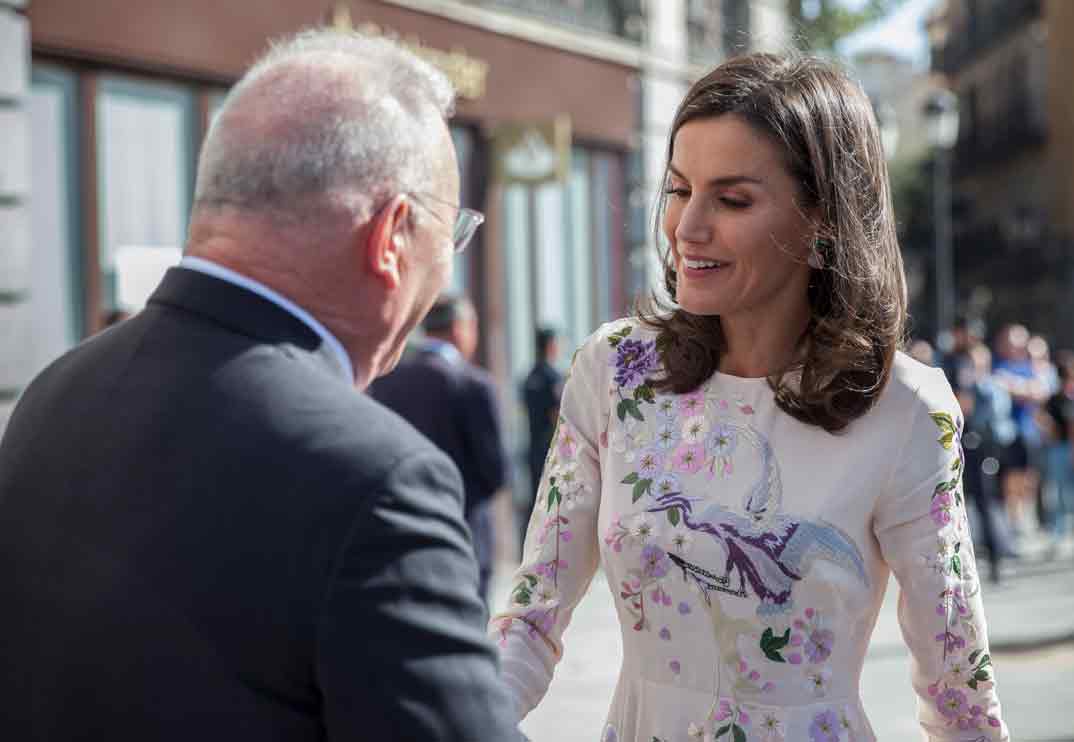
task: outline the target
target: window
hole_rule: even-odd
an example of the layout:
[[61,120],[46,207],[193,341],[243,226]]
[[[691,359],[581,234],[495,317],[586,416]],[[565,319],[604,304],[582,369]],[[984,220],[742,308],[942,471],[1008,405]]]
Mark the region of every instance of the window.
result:
[[97,147],[99,195],[100,259],[104,308],[140,309],[168,266],[178,262],[185,239],[188,214],[193,190],[196,125],[193,93],[185,89],[163,83],[138,81],[115,76],[102,77],[97,99]]

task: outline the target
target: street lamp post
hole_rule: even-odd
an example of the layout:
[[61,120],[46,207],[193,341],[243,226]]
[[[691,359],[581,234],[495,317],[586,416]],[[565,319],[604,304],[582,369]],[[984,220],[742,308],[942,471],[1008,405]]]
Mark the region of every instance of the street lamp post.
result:
[[936,335],[938,341],[942,341],[945,333],[952,327],[954,317],[956,293],[954,270],[951,218],[951,177],[950,173],[951,151],[958,138],[959,122],[958,102],[956,96],[948,90],[940,89],[930,94],[924,107],[929,142],[934,153],[933,182],[934,208],[934,277],[936,305]]

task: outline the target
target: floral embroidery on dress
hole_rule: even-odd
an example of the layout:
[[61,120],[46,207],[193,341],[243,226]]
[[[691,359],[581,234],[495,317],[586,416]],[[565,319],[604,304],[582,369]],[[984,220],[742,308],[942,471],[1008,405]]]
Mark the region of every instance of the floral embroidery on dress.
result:
[[536,541],[539,557],[534,563],[532,572],[523,572],[510,594],[510,605],[530,609],[518,617],[504,616],[498,619],[501,643],[505,643],[512,624],[517,620],[526,624],[529,638],[537,638],[538,634],[548,634],[554,626],[559,614],[559,573],[570,566],[561,554],[561,547],[572,540],[571,521],[567,514],[591,494],[589,485],[580,477],[578,471],[579,439],[576,432],[562,416],[558,423],[546,465],[548,476],[547,486],[538,503],[546,509],[546,518],[540,526]]
[[930,412],[930,416],[941,432],[937,441],[945,450],[953,453],[949,469],[951,477],[940,482],[934,490],[930,514],[940,531],[937,554],[923,557],[944,580],[945,586],[939,596],[936,612],[943,621],[942,629],[934,638],[942,646],[943,670],[941,677],[928,686],[928,694],[935,699],[936,708],[948,725],[966,731],[1002,727],[999,719],[987,713],[983,706],[972,701],[976,693],[990,690],[994,685],[990,655],[978,645],[978,629],[971,602],[979,593],[980,587],[973,566],[972,552],[963,553],[961,537],[966,533],[966,518],[962,487],[963,458],[961,437],[962,421],[945,412]]

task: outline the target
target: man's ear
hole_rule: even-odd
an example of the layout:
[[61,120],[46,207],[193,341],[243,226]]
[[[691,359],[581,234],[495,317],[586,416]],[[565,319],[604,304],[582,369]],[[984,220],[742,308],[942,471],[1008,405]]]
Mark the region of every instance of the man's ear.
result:
[[404,194],[399,194],[377,212],[370,224],[365,241],[365,257],[370,271],[374,277],[384,282],[387,289],[396,289],[401,282],[400,258],[405,246],[405,233],[409,212],[409,205]]

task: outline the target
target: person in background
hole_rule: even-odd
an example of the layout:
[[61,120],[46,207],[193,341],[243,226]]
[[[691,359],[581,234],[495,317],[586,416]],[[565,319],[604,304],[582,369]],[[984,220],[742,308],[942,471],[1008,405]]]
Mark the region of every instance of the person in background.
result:
[[306,741],[341,740],[510,740],[518,737],[492,649],[482,631],[486,612],[478,594],[478,570],[463,514],[463,485],[449,457],[361,390],[396,364],[407,337],[451,279],[453,253],[466,245],[481,216],[458,208],[458,165],[447,122],[455,95],[443,74],[391,41],[322,29],[280,41],[231,89],[201,148],[186,251],[137,315],[84,342],[41,373],[23,394],[0,443],[0,730],[3,740]]
[[495,382],[488,373],[473,363],[479,339],[479,327],[476,313],[469,299],[461,295],[445,294],[438,299],[424,320],[425,340],[391,373],[375,382],[369,390],[373,397],[408,421],[451,458],[462,475],[466,500],[465,511],[480,569],[480,594],[487,600],[494,559],[495,537],[491,507],[493,496],[509,482],[509,468]]
[[981,593],[963,497],[962,414],[943,373],[897,352],[906,332],[906,284],[895,228],[886,163],[873,109],[866,94],[833,64],[817,59],[754,53],[732,58],[695,82],[673,116],[660,208],[665,286],[669,299],[601,327],[578,350],[564,386],[558,429],[543,473],[523,559],[503,610],[489,622],[519,718],[539,704],[565,651],[564,633],[599,564],[612,594],[624,644],[620,675],[601,742],[696,740],[876,740],[860,700],[860,671],[891,574],[900,583],[899,620],[909,651],[922,731],[932,742],[1009,741],[993,679]]
[[1003,491],[1011,525],[1017,536],[1026,535],[1037,526],[1036,502],[1039,483],[1038,452],[1040,448],[1040,433],[1036,423],[1036,411],[1050,395],[1046,380],[1039,375],[1028,349],[1030,334],[1023,325],[1009,324],[1001,327],[995,339],[995,351],[993,365],[993,379],[1012,397],[1013,413],[1018,430],[1018,436],[1012,445],[1007,448],[1008,458],[1004,463]]
[[925,365],[932,366],[936,364],[936,355],[932,345],[927,340],[921,339],[917,339],[912,342],[907,350],[907,354],[912,358]]
[[1041,409],[1038,419],[1046,446],[1047,462],[1046,474],[1047,488],[1050,493],[1050,527],[1056,550],[1063,550],[1074,526],[1074,352],[1062,351],[1057,354],[1057,373],[1058,389],[1047,401]]
[[559,337],[553,328],[539,328],[535,334],[536,362],[522,384],[522,396],[526,409],[529,432],[527,461],[530,480],[530,486],[521,504],[518,519],[520,524],[519,547],[522,547],[530,515],[532,511],[543,468],[558,418],[560,397],[562,390],[563,376],[556,367],[559,355]]

